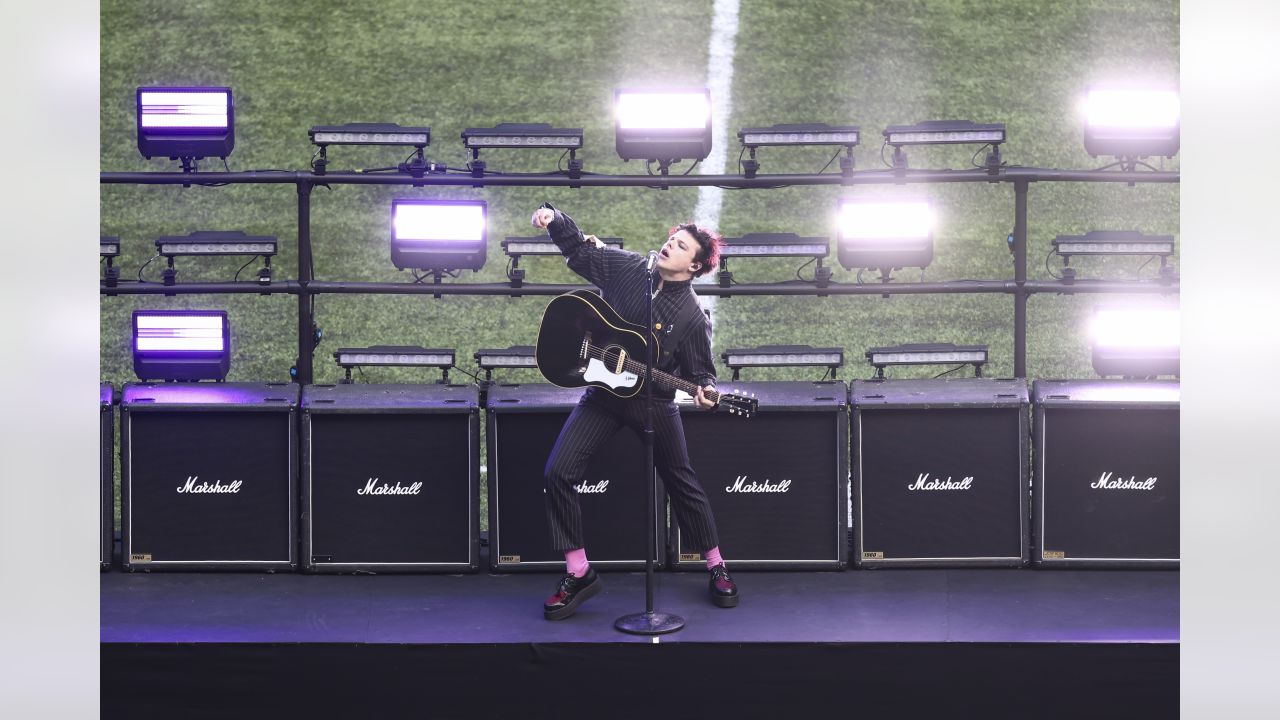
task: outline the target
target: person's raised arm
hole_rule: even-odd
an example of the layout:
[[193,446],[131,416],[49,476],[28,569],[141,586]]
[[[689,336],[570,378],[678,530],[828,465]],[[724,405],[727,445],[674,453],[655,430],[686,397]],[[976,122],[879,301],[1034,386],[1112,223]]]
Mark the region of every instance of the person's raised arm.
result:
[[544,229],[566,258],[569,268],[587,280],[602,288],[617,269],[629,262],[634,262],[637,255],[607,247],[595,240],[594,236],[584,236],[572,218],[547,203],[543,203],[533,214],[531,221],[535,228]]

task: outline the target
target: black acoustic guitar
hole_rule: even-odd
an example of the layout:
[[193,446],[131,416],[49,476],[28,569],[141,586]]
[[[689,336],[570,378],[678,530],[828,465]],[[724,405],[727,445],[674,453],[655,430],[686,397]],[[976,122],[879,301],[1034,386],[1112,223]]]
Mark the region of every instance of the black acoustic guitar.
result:
[[[631,397],[640,392],[644,382],[647,342],[653,343],[655,358],[659,351],[658,338],[643,327],[623,320],[609,304],[593,292],[578,290],[556,297],[546,308],[541,324],[535,354],[538,368],[549,382],[562,387],[599,387],[621,397]],[[749,417],[758,410],[758,399],[748,396],[712,391],[707,398],[732,414]],[[698,385],[654,368],[652,378],[661,386],[696,395]]]

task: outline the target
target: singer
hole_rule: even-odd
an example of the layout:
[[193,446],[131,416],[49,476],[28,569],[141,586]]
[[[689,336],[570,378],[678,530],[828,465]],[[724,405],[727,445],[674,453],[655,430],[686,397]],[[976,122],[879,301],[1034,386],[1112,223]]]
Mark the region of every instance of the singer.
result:
[[[654,330],[659,339],[654,368],[681,376],[700,385],[694,400],[704,410],[714,406],[704,393],[715,388],[715,371],[711,351],[711,327],[690,285],[692,280],[717,266],[721,243],[720,235],[689,222],[672,227],[662,248],[645,256],[605,246],[582,234],[572,219],[546,202],[533,213],[532,225],[545,229],[567,259],[568,267],[601,289],[605,300],[625,319],[643,326],[646,322],[648,273],[656,270],[654,302]],[[582,483],[590,457],[624,425],[640,434],[644,426],[645,396],[623,398],[589,387],[562,429],[545,468],[545,505],[553,546],[565,553],[567,571],[555,593],[544,602],[544,618],[555,621],[571,616],[584,601],[599,592],[602,583],[587,559],[581,528],[581,510],[574,486]],[[712,602],[719,607],[735,607],[740,594],[721,557],[715,522],[707,497],[691,467],[679,411],[673,401],[674,392],[654,387],[654,461],[672,503],[674,515],[692,547],[702,548],[710,574],[709,589]]]

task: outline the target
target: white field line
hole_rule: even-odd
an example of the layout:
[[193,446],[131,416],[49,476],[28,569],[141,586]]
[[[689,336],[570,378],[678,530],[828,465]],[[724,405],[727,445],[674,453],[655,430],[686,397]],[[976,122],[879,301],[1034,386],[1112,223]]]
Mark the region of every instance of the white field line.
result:
[[[711,94],[713,135],[711,153],[700,165],[701,174],[724,174],[726,165],[728,135],[727,126],[732,109],[731,94],[736,35],[738,30],[739,0],[715,0],[709,46],[707,81]],[[700,225],[718,229],[724,191],[718,187],[703,186],[699,188],[699,194],[694,213],[694,221]],[[700,298],[700,303],[711,319],[714,331],[716,297],[705,296]],[[698,278],[697,282],[714,282],[714,270]]]

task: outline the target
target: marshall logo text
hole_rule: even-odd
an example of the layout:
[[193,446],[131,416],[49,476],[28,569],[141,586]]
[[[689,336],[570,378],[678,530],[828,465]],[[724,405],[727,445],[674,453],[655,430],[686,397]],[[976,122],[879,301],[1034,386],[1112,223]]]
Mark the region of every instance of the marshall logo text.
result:
[[243,481],[237,480],[225,485],[218,480],[211,484],[207,482],[197,483],[199,476],[189,476],[184,485],[178,486],[176,489],[178,493],[239,493]]
[[392,486],[384,482],[380,485],[377,484],[381,478],[370,478],[362,489],[357,490],[357,495],[418,495],[421,491],[423,484],[422,482],[415,482],[408,486],[402,486],[398,481]]
[[737,477],[733,484],[725,487],[725,492],[754,493],[785,493],[789,491],[792,481],[788,478],[775,483],[770,483],[767,478],[762,482],[747,482],[748,476],[742,475]]
[[968,490],[972,489],[974,478],[968,475],[959,481],[954,481],[950,475],[945,480],[936,478],[930,480],[929,473],[918,474],[917,480],[913,483],[908,485],[908,490]]
[[1113,473],[1109,472],[1104,472],[1100,477],[1098,481],[1090,484],[1090,487],[1096,489],[1124,489],[1143,490],[1148,491],[1153,490],[1158,478],[1154,477],[1149,477],[1142,481],[1136,480],[1136,476],[1131,476],[1127,479],[1112,479]]
[[601,494],[605,493],[610,481],[605,478],[593,484],[589,484],[584,480],[581,484],[572,487],[579,493],[596,494]]

